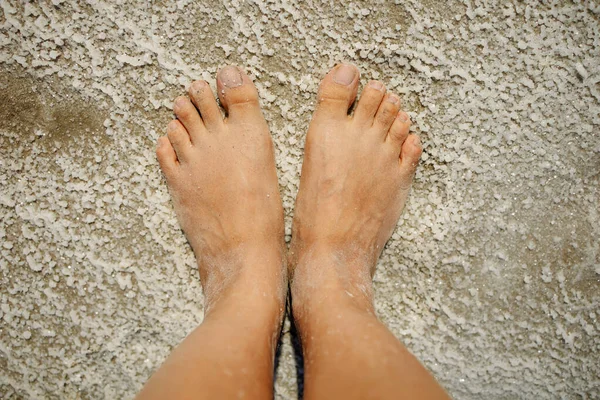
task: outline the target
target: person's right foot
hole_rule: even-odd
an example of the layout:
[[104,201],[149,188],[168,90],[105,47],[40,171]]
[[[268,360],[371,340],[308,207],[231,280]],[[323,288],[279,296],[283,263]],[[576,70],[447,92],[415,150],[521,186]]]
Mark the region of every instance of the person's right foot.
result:
[[283,269],[284,247],[283,209],[279,191],[271,136],[259,106],[258,93],[250,78],[238,67],[229,66],[222,69],[217,76],[218,97],[228,116],[224,119],[209,85],[204,81],[196,81],[190,86],[189,97],[176,98],[174,109],[177,119],[170,122],[167,128],[167,136],[158,140],[157,156],[168,185],[178,219],[196,256],[208,309],[226,294],[235,295],[248,305],[253,299],[249,292],[257,293],[260,301],[274,298],[277,308],[281,308],[285,301],[286,279]]
[[410,117],[400,109],[400,99],[395,95],[387,92],[382,82],[372,81],[365,87],[352,117],[347,114],[356,97],[359,78],[358,69],[352,65],[342,64],[331,70],[321,83],[318,95],[318,105],[307,134],[299,192],[297,197],[289,258],[292,280],[292,296],[295,305],[316,295],[315,290],[341,293],[370,307],[371,297],[371,281],[376,261],[393,230],[404,207],[422,150],[418,136],[409,134]]

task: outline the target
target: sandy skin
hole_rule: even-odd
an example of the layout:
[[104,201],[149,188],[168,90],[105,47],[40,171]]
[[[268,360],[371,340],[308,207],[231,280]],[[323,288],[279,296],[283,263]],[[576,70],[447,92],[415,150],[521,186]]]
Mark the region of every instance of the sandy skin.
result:
[[417,136],[409,134],[410,118],[400,108],[400,98],[387,92],[382,82],[372,81],[366,85],[352,117],[347,112],[357,96],[359,73],[355,66],[342,64],[331,70],[321,83],[316,110],[307,135],[300,188],[296,204],[292,242],[287,257],[283,243],[283,211],[278,188],[272,141],[260,109],[256,89],[247,75],[237,67],[224,67],[217,76],[218,96],[228,116],[224,119],[206,81],[193,82],[188,97],[177,98],[173,109],[178,118],[168,124],[167,136],[158,140],[157,155],[171,193],[178,218],[196,256],[208,307],[203,323],[181,343],[148,382],[138,398],[272,398],[273,358],[289,277],[295,318],[305,353],[305,398],[446,398],[446,394],[422,366],[374,315],[371,280],[376,260],[395,227],[407,198],[422,149]]

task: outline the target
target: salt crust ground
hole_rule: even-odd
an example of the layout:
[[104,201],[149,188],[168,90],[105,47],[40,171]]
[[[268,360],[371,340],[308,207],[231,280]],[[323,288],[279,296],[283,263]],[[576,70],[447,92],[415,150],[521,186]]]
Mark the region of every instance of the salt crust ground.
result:
[[[600,8],[596,2],[410,1],[358,1],[342,6],[337,2],[247,1],[47,1],[29,2],[0,1],[0,398],[112,399],[132,397],[172,348],[202,320],[202,298],[192,254],[178,227],[154,154],[154,144],[171,115],[170,103],[194,79],[203,78],[212,83],[217,68],[229,63],[245,66],[255,79],[275,139],[280,180],[289,225],[300,170],[304,132],[311,115],[319,78],[338,61],[352,61],[363,71],[363,80],[379,79],[401,96],[426,147],[409,205],[383,255],[375,278],[378,314],[457,399],[600,398],[600,223],[599,219],[600,125]],[[295,398],[297,391],[294,355],[286,322],[275,387],[277,399]]]

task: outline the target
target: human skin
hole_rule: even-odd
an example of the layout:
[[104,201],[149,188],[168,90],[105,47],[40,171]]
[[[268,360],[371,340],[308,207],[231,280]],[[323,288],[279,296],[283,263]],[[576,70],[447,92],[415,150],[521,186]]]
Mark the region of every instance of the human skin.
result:
[[305,363],[305,398],[446,398],[446,394],[428,372],[375,316],[371,281],[376,262],[403,209],[422,149],[418,137],[409,134],[410,120],[396,95],[387,93],[383,83],[371,80],[364,90],[352,117],[347,113],[357,94],[359,74],[355,66],[342,64],[334,68],[320,84],[317,107],[307,135],[301,181],[295,211],[292,242],[287,257],[283,237],[283,210],[278,188],[272,141],[259,106],[257,91],[247,75],[238,67],[226,67],[217,74],[218,97],[227,114],[224,120],[207,82],[197,81],[190,86],[189,97],[179,97],[173,106],[177,119],[168,123],[167,136],[159,139],[156,153],[171,193],[176,214],[196,257],[206,301],[204,321],[175,349],[138,395],[139,399],[273,398],[273,357],[283,314],[289,274],[294,318],[302,341]]
[[139,399],[232,398],[272,398],[274,354],[283,315],[287,287],[282,200],[279,193],[272,142],[268,128],[259,106],[257,91],[250,79],[240,68],[229,66],[217,73],[218,99],[228,115],[224,119],[208,83],[198,80],[191,85],[188,96],[175,99],[174,112],[177,118],[168,124],[166,137],[158,139],[157,156],[168,185],[179,222],[195,254],[205,297],[205,316],[203,322],[171,354],[138,395]]
[[356,98],[360,72],[353,65],[341,64],[328,73],[321,83],[318,95],[318,104],[307,134],[300,186],[296,203],[289,257],[293,316],[300,335],[305,361],[305,399],[341,398],[346,399],[442,399],[448,397],[431,375],[405,347],[376,317],[373,302],[372,277],[377,259],[395,227],[406,202],[422,149],[418,137],[409,133],[410,119],[400,108],[400,99],[395,95],[387,92],[382,82],[372,81],[367,84],[353,114],[348,116],[348,110]]

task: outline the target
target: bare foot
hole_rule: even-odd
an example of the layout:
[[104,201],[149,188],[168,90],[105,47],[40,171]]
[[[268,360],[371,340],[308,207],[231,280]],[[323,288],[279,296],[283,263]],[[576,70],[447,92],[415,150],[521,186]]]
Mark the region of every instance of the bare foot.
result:
[[189,90],[189,96],[175,99],[174,112],[177,118],[168,124],[167,136],[159,139],[156,153],[172,196],[177,217],[197,259],[208,309],[225,294],[247,296],[249,290],[254,290],[260,296],[272,299],[282,305],[285,294],[285,271],[283,271],[284,237],[282,203],[279,192],[272,143],[269,131],[259,106],[257,91],[250,79],[240,68],[229,66],[221,70],[217,77],[218,96],[227,114],[225,120],[208,84],[204,81],[194,81]]
[[410,120],[407,114],[400,110],[400,99],[395,95],[387,92],[382,82],[372,81],[366,85],[352,117],[347,112],[356,97],[359,78],[359,71],[352,65],[340,64],[327,74],[321,84],[318,96],[318,105],[307,134],[300,186],[296,204],[289,261],[293,275],[292,292],[294,303],[302,305],[310,298],[314,298],[315,290],[326,291],[331,294],[336,291],[369,307],[371,300],[371,281],[376,261],[393,231],[406,202],[414,174],[422,150],[418,136],[409,134]]
[[138,399],[191,398],[267,398],[273,396],[273,360],[284,309],[287,278],[284,266],[284,248],[283,209],[278,187],[272,143],[266,123],[260,110],[256,88],[245,73],[236,67],[226,67],[217,74],[218,96],[227,114],[225,120],[207,83],[203,81],[193,82],[188,96],[175,99],[174,111],[178,119],[169,123],[166,136],[159,139],[157,149],[158,160],[165,175],[179,221],[196,255],[206,302],[203,322],[180,343],[140,392]]

